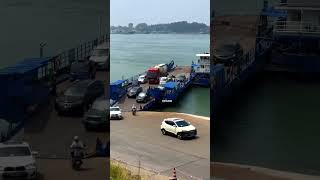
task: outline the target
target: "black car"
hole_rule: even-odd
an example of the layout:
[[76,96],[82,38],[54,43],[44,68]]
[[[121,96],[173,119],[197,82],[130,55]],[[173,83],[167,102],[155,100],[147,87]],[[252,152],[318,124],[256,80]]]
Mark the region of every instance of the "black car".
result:
[[92,104],[96,98],[102,96],[104,93],[104,85],[102,81],[96,80],[81,80],[83,81],[78,81],[74,83],[66,90],[62,96],[56,98],[55,107],[59,115],[60,114],[64,112],[67,113],[67,112],[72,113],[81,113],[81,114],[85,112],[85,110],[89,108],[90,104]]
[[243,54],[243,49],[239,43],[237,42],[232,42],[228,43],[225,43],[217,45],[215,49],[213,51],[214,63],[216,64],[221,63],[219,64],[223,64],[226,66],[230,66],[235,62],[242,58]]
[[141,103],[146,103],[149,99],[150,101],[150,97],[149,94],[145,93],[146,92],[141,92],[141,94],[140,92],[136,98],[136,102]]
[[94,79],[95,77],[95,68],[93,63],[89,61],[82,60],[78,60],[78,61],[72,63],[70,69],[70,80],[72,81],[77,80]]
[[132,88],[128,91],[127,96],[130,98],[135,98],[139,93],[143,91],[143,88],[138,86]]
[[108,123],[109,115],[109,109],[108,98],[102,97],[95,100],[92,106],[88,111],[86,114],[84,120],[83,118],[83,123],[85,127],[87,130],[92,129],[109,129],[109,121]]

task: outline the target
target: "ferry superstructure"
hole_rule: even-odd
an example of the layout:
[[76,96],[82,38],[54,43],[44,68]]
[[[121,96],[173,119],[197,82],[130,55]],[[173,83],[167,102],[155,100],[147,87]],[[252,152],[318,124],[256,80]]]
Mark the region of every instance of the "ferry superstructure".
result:
[[303,73],[320,73],[320,0],[282,0],[274,5],[274,9],[280,11],[284,12],[285,15],[278,17],[274,20],[273,31],[273,40],[274,38],[272,57],[270,58],[270,62],[274,70]]
[[204,53],[200,54],[196,54],[197,58],[198,56],[198,61],[195,65],[194,72],[195,70],[195,78],[193,84],[206,87],[210,87],[210,54],[208,53]]

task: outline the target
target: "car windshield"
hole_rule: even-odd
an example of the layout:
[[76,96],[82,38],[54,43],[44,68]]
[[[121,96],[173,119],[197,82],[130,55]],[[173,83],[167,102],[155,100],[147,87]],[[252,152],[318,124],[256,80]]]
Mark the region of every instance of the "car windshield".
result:
[[72,87],[68,89],[67,89],[64,94],[66,96],[83,96],[85,93],[85,88],[76,87]]
[[4,157],[19,156],[30,156],[31,154],[31,153],[28,147],[3,147],[5,148],[0,148],[0,157]]
[[93,51],[93,55],[96,56],[107,56],[108,54],[108,50],[106,49],[96,49]]
[[135,87],[131,89],[130,92],[132,92],[132,93],[137,91],[138,89],[138,87]]
[[93,109],[104,111],[107,110],[107,100],[97,100],[99,101],[95,101],[92,106],[92,110]]
[[115,107],[111,107],[110,110],[111,111],[120,111],[120,108]]
[[174,123],[176,123],[178,127],[182,127],[189,126],[189,123],[185,121],[177,121]]
[[71,73],[83,72],[87,72],[89,71],[89,67],[88,64],[84,63],[74,63],[76,64],[72,64],[71,67]]
[[153,72],[149,71],[147,75],[148,77],[153,78],[157,77],[159,73],[157,72]]
[[141,93],[140,92],[139,97],[143,97],[147,95],[145,93]]

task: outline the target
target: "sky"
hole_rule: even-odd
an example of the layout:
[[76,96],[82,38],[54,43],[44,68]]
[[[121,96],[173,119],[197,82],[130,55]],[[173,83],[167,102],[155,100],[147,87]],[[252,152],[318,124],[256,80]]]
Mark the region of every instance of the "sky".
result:
[[135,25],[139,23],[155,24],[164,23],[168,23],[180,21],[196,22],[200,23],[204,23],[208,25],[210,21],[210,0],[110,0],[110,20],[112,26],[127,25],[131,22]]

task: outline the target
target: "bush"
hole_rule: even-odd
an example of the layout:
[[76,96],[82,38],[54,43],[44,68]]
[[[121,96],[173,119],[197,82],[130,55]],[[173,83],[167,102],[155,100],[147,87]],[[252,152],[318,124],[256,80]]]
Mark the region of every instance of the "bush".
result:
[[132,173],[128,170],[120,166],[113,163],[111,163],[110,166],[110,179],[113,180],[141,180],[141,177],[137,175],[132,175]]

